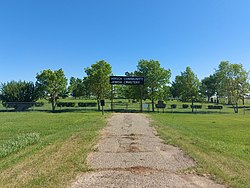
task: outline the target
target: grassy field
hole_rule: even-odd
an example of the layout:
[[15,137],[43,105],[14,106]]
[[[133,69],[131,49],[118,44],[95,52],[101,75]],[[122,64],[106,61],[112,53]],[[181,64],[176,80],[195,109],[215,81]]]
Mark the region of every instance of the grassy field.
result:
[[196,160],[199,164],[195,171],[200,174],[207,174],[213,178],[220,182],[224,182],[231,187],[250,187],[250,115],[236,114],[232,113],[224,114],[205,114],[169,113],[164,114],[160,113],[156,113],[150,115],[154,121],[154,125],[163,139],[168,143],[181,147],[185,152]]
[[[85,163],[86,154],[90,152],[98,134],[99,130],[105,126],[107,116],[101,116],[101,114],[96,112],[91,112],[85,113],[83,112],[67,113],[29,112],[1,112],[0,117],[0,187],[66,187],[75,176],[79,173],[88,170],[88,168]],[[1,154],[5,152],[2,156]]]
[[[57,109],[56,113],[50,113],[51,108],[50,104],[45,102],[44,107],[35,107],[28,112],[7,112],[5,108],[0,105],[0,139],[0,187],[65,187],[79,173],[89,170],[85,163],[86,156],[91,150],[99,130],[105,126],[105,119],[110,115],[101,116],[101,113],[96,111],[97,107],[88,112],[83,108],[77,107]],[[199,164],[196,169],[191,169],[201,174],[207,174],[218,181],[225,182],[230,186],[235,187],[249,187],[250,183],[250,109],[240,109],[239,114],[235,114],[230,106],[224,105],[222,110],[213,110],[207,109],[208,103],[202,103],[202,109],[197,109],[193,115],[190,107],[186,109],[181,108],[183,103],[174,101],[167,101],[167,107],[162,114],[162,108],[159,112],[149,114],[154,120],[154,124],[157,128],[160,134],[167,143],[177,145],[196,160]],[[124,103],[129,105],[128,110],[139,109],[139,103],[133,103],[127,100],[115,100],[117,109],[126,109]],[[67,99],[62,102],[86,102],[83,100]],[[177,109],[170,108],[171,104],[177,104]],[[106,110],[110,108],[107,100]],[[147,113],[147,108],[143,110]],[[148,103],[151,101],[143,101]]]

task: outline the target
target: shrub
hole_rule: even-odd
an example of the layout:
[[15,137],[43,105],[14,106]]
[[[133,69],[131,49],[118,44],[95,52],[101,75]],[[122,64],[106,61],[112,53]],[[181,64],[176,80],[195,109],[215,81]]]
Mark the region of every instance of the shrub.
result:
[[44,106],[44,102],[36,102],[35,105],[35,107],[40,107]]
[[[6,107],[11,107],[16,109],[14,110],[26,110],[32,106],[34,104],[31,104],[33,102],[37,100],[38,99],[38,95],[37,90],[35,86],[32,82],[18,81],[19,82],[13,81],[9,82],[8,82],[1,85],[0,94],[1,92],[0,99],[2,100],[2,104]],[[23,102],[22,106],[18,105],[18,101],[19,103]],[[28,104],[30,101],[30,105],[28,105]],[[23,104],[26,103],[26,105]]]
[[210,105],[208,105],[208,109],[221,109],[219,110],[223,109],[223,106],[220,106],[216,105],[218,106],[214,105],[216,106]]
[[177,107],[177,105],[176,104],[172,104],[171,107],[171,109],[173,109]]
[[73,102],[58,102],[56,105],[59,107],[74,107],[75,105],[75,103]]
[[97,103],[93,102],[83,103],[85,102],[79,102],[78,105],[80,107],[96,107],[97,105]]
[[36,103],[32,102],[5,102],[4,105],[5,107],[10,108],[14,108],[16,112],[17,111],[24,111],[28,109],[34,105]]
[[202,108],[202,105],[190,105],[191,108],[200,109]]
[[187,104],[183,104],[182,107],[184,108],[188,108],[190,106]]

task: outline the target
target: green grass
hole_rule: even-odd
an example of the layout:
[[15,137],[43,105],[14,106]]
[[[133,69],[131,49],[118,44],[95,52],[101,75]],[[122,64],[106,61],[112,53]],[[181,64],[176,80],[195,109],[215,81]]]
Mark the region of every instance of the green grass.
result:
[[225,183],[231,187],[250,187],[250,115],[236,114],[205,114],[169,113],[164,114],[160,113],[151,115],[154,121],[154,125],[163,139],[168,143],[181,147],[184,151],[198,162],[198,166],[195,170],[200,174],[211,174],[211,177],[216,179],[217,181]]
[[[91,150],[95,142],[100,129],[104,127],[106,123],[106,119],[108,115],[102,117],[100,113],[94,112],[86,113],[82,112],[74,113],[59,113],[37,112],[2,112],[0,115],[0,146],[9,147],[15,147],[12,145],[17,145],[18,149],[1,158],[0,159],[0,187],[65,187],[81,172],[89,170],[86,164],[86,156]],[[34,142],[27,141],[29,133],[35,133],[39,134],[39,138]],[[10,145],[6,143],[12,143],[14,140],[16,144]],[[26,140],[27,144],[23,143],[22,140]]]
[[36,143],[40,139],[39,134],[35,133],[26,133],[28,134],[18,135],[18,136],[7,141],[4,144],[0,145],[0,158],[6,157],[7,156],[24,148],[28,146]]

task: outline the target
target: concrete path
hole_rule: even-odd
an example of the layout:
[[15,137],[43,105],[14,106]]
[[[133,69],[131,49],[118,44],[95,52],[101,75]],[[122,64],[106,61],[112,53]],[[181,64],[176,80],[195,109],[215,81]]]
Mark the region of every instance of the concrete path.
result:
[[156,136],[155,130],[149,126],[149,121],[144,114],[114,114],[110,120],[109,126],[102,131],[102,135],[95,152],[88,156],[88,163],[94,170],[94,171],[86,173],[78,177],[76,181],[72,184],[71,188],[119,188],[137,188],[146,187],[150,188],[183,187],[193,188],[196,187],[207,187],[211,188],[216,187],[225,187],[215,183],[207,178],[194,175],[189,175],[181,174],[180,171],[195,165],[194,161],[183,154],[181,150],[172,146],[164,144],[160,138]]

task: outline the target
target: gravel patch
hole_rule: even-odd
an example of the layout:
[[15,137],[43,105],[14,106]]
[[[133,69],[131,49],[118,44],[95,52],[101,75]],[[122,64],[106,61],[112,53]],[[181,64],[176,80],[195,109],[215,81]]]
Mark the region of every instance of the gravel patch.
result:
[[86,188],[121,187],[128,188],[151,187],[193,187],[225,187],[220,185],[205,177],[202,177],[190,174],[186,175],[178,173],[182,170],[195,166],[195,162],[190,158],[184,155],[182,151],[179,148],[164,144],[162,140],[156,135],[156,131],[151,127],[150,128],[148,118],[142,114],[120,114],[114,114],[110,120],[109,126],[104,129],[100,140],[96,147],[96,151],[89,155],[87,159],[88,164],[94,171],[82,174],[77,179],[71,186],[73,188]]

